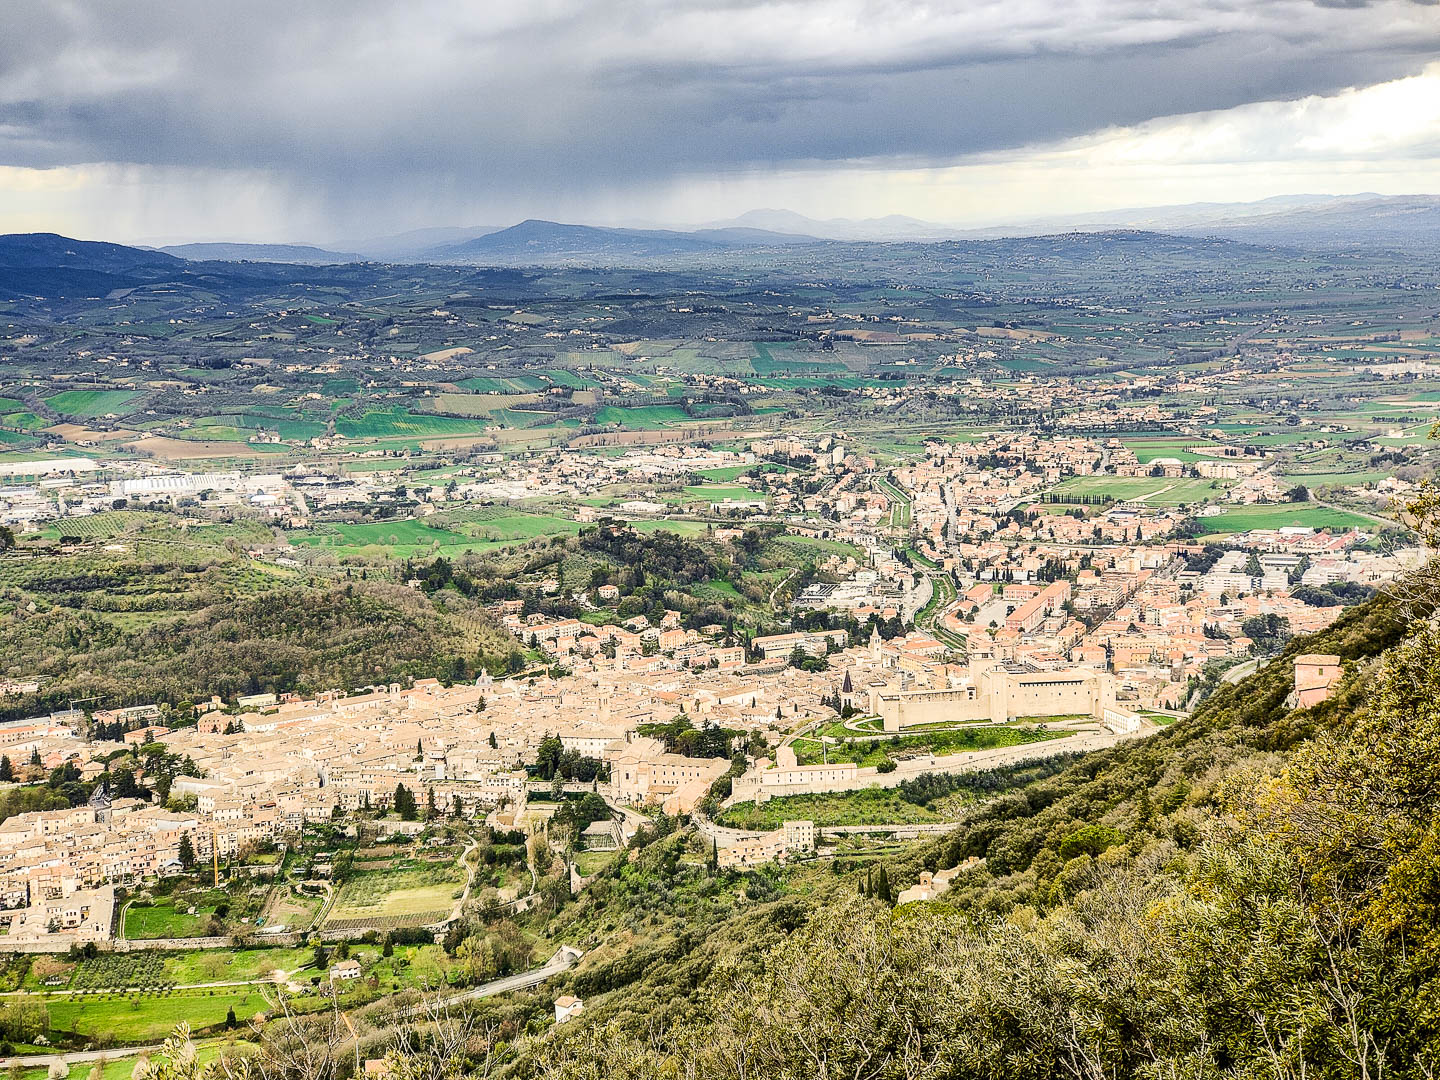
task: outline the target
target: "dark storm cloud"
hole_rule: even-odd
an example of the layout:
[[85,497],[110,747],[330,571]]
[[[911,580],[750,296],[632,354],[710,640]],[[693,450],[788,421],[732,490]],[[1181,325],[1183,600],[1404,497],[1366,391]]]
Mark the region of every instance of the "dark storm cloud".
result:
[[1374,83],[1418,71],[1440,47],[1440,12],[1413,0],[982,0],[940,4],[906,0],[732,0],[716,3],[632,0],[454,4],[415,0],[114,4],[104,0],[8,0],[0,42],[0,163],[24,166],[103,162],[269,171],[349,211],[423,189],[492,192],[498,204],[520,192],[622,188],[672,176],[734,168],[891,157],[924,163],[1081,134],[1104,126]]

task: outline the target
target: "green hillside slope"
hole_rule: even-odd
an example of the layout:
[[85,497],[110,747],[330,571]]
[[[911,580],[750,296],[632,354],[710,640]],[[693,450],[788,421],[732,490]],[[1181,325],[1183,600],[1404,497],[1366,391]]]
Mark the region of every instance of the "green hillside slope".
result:
[[[568,982],[587,1001],[584,1019],[518,1043],[509,1074],[563,1077],[1030,1077],[1430,1076],[1437,1065],[1436,967],[1440,949],[1440,632],[1410,627],[1384,598],[1353,611],[1241,684],[1223,689],[1194,716],[1155,736],[1086,757],[1059,774],[979,805],[954,833],[884,865],[889,887],[879,885],[876,867],[842,866],[795,875],[708,876],[680,834],[650,846],[590,889],[573,916],[573,931],[595,949]],[[1331,701],[1308,711],[1287,708],[1293,654],[1334,651],[1347,661],[1347,681]],[[896,908],[876,896],[974,856],[983,857],[939,900]]]

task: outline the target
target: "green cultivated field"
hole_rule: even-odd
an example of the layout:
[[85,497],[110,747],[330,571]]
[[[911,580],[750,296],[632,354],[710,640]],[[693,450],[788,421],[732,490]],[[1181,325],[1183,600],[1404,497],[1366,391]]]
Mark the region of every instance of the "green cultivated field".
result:
[[367,411],[361,419],[341,418],[335,422],[335,431],[349,439],[372,439],[406,437],[435,437],[471,434],[483,431],[483,423],[475,420],[419,414],[397,407]]
[[47,405],[58,412],[72,416],[90,418],[122,411],[122,407],[139,395],[133,391],[67,390],[45,399]]
[[1120,441],[1135,454],[1137,460],[1142,463],[1148,463],[1158,458],[1170,458],[1186,462],[1208,460],[1205,456],[1191,452],[1187,447],[1207,444],[1197,439],[1163,439],[1125,438]]
[[545,390],[550,385],[545,379],[532,375],[518,375],[502,377],[476,377],[463,380],[455,384],[467,390],[485,394],[505,394],[528,393]]
[[551,515],[531,514],[503,514],[492,517],[470,517],[463,515],[437,517],[437,526],[414,519],[398,519],[371,523],[322,525],[310,531],[290,535],[292,543],[303,546],[358,550],[383,547],[397,556],[419,553],[438,544],[440,548],[453,551],[482,550],[539,536],[579,532],[577,522]]
[[312,414],[307,415],[298,410],[280,409],[261,411],[218,415],[199,418],[190,427],[174,433],[176,437],[201,440],[244,441],[259,431],[275,432],[285,441],[300,442],[326,434],[326,422]]
[[692,419],[678,406],[657,405],[634,407],[606,406],[597,411],[594,423],[601,425],[615,425],[638,430],[652,430]]

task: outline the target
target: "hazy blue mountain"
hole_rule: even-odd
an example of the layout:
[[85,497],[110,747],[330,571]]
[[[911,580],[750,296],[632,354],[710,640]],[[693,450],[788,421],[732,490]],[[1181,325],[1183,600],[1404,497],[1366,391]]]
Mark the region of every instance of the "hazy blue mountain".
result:
[[443,262],[536,261],[630,258],[654,258],[810,242],[814,240],[748,228],[728,228],[693,232],[607,228],[531,219],[505,229],[456,244],[436,247],[421,256]]
[[186,262],[165,253],[104,242],[81,241],[49,233],[0,235],[0,298],[33,297],[58,298],[100,297],[115,291],[171,278],[183,272]]
[[441,226],[410,230],[395,234],[373,237],[345,245],[354,248],[367,258],[382,261],[398,262],[415,261],[424,253],[439,248],[459,244],[472,239],[501,231],[503,226],[481,226],[461,227]]
[[778,209],[759,209],[749,211],[731,220],[713,223],[714,228],[724,229],[743,228],[845,241],[885,241],[890,240],[921,241],[929,239],[953,239],[981,237],[990,231],[959,229],[900,215],[859,220],[847,219],[816,220],[790,210]]
[[105,242],[83,241],[50,233],[0,234],[0,268],[13,269],[68,268],[102,272],[120,272],[139,268],[179,270],[184,264],[180,259],[162,252]]
[[[1440,196],[1416,195],[1337,200],[1286,209],[1215,224],[1208,230],[1217,235],[1245,241],[1324,250],[1383,249],[1433,251],[1440,240]],[[1199,231],[1181,228],[1173,231]]]
[[243,261],[319,265],[341,264],[365,261],[363,256],[353,252],[332,251],[312,245],[298,244],[267,244],[219,242],[207,243],[202,242],[162,247],[161,251],[190,261]]
[[979,228],[958,228],[898,215],[860,220],[842,219],[817,220],[785,209],[755,209],[728,221],[715,223],[716,228],[754,228],[845,241],[913,242],[1038,236],[1067,232],[1096,232],[1141,231],[1196,236],[1220,236],[1261,244],[1323,249],[1383,249],[1433,245],[1440,236],[1440,196],[1388,196],[1366,193],[1336,196],[1307,194],[1282,196],[1241,203],[1200,203],[1131,208],[1030,219]]

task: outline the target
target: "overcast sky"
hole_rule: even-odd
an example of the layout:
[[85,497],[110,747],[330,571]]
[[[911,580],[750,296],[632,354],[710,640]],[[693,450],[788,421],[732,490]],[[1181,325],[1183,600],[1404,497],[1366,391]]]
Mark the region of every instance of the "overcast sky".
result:
[[1440,191],[1440,6],[1409,0],[487,0],[229,0],[225,4],[177,0],[6,0],[0,20],[0,231],[49,231],[123,241],[202,239],[347,241],[427,225],[507,224],[530,216],[604,223],[712,222],[757,207],[783,207],[821,218],[898,214],[969,226],[1072,212],[1196,201],[1238,201],[1299,192]]

